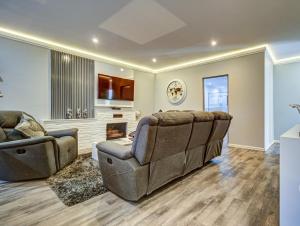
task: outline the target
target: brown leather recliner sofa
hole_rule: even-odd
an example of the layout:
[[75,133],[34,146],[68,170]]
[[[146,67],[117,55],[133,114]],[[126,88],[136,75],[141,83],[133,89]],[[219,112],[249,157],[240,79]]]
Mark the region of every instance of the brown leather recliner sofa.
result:
[[19,111],[0,111],[0,139],[0,180],[13,181],[18,181],[43,178],[49,177],[73,161],[78,156],[78,140],[77,136],[78,130],[74,129],[47,132],[46,136],[29,138],[25,139],[14,131],[14,127],[18,124],[21,119],[23,112]]
[[139,200],[142,196],[150,194],[157,189],[171,181],[201,167],[207,162],[213,158],[221,154],[223,139],[227,132],[231,122],[232,116],[223,112],[212,112],[214,113],[190,111],[192,112],[170,112],[158,113],[142,118],[138,125],[134,141],[132,146],[123,146],[109,141],[97,144],[99,161],[104,183],[107,188],[118,195],[127,200],[134,201]]

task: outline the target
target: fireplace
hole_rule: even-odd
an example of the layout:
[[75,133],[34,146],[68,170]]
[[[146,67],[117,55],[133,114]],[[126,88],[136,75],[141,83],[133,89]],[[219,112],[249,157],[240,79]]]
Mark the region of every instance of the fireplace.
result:
[[106,139],[109,140],[117,139],[122,138],[126,138],[127,130],[127,122],[123,122],[125,123],[110,123],[106,124]]

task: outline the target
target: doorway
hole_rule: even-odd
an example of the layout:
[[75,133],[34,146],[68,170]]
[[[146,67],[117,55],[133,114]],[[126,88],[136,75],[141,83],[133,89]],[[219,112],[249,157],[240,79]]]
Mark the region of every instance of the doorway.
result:
[[228,75],[223,75],[219,76],[209,77],[203,78],[203,101],[204,111],[211,112],[215,111],[219,111],[228,112]]
[[[219,111],[228,112],[228,90],[229,92],[228,83],[228,75],[223,75],[219,76],[209,77],[203,78],[203,105],[204,111],[211,112],[215,111]],[[227,147],[229,140],[228,134],[227,134],[224,139],[223,146]]]

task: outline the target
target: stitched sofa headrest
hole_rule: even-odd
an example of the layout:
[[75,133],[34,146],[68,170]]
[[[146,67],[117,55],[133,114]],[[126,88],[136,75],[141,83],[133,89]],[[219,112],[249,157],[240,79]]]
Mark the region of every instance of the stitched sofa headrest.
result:
[[165,112],[194,112],[197,110],[168,110]]
[[217,120],[231,120],[233,117],[229,114],[225,112],[222,112],[218,111],[216,112],[212,112],[213,116],[214,114],[214,119]]
[[22,116],[22,112],[20,111],[0,111],[0,127],[5,128],[14,128],[20,121]]
[[158,125],[162,126],[175,125],[185,124],[192,123],[194,118],[194,117],[191,113],[185,112],[160,112],[162,113],[157,113],[153,114],[159,121],[158,120]]
[[180,110],[166,110],[168,111],[164,111],[167,112],[180,112]]
[[191,112],[194,116],[194,121],[197,122],[213,121],[214,119],[214,114],[210,113],[211,112],[207,112],[193,111],[195,112]]
[[155,117],[151,115],[150,116],[146,116],[142,118],[139,122],[138,127],[140,127],[144,125],[154,126],[157,125],[158,121],[159,120]]

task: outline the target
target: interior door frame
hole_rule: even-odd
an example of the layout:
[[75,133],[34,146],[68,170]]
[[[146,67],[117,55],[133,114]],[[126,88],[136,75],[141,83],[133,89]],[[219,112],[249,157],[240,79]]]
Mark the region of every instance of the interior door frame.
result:
[[202,78],[202,89],[203,101],[202,110],[205,111],[205,89],[204,80],[207,79],[214,78],[223,77],[227,77],[227,110],[229,114],[229,74],[225,74],[223,75],[211,76],[207,76]]

